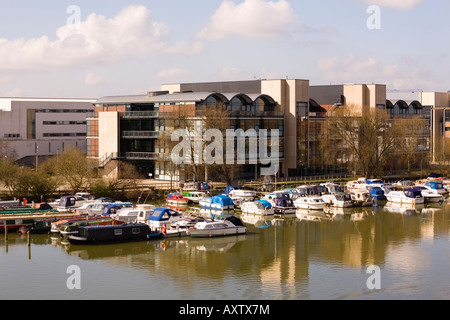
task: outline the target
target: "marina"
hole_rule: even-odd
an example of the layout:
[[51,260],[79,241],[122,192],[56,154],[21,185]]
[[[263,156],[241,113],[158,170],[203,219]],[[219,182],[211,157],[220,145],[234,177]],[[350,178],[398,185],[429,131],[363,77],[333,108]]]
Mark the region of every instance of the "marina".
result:
[[[7,240],[0,240],[0,282],[2,299],[97,299],[116,299],[119,291],[121,299],[141,299],[143,294],[147,299],[208,300],[212,297],[217,300],[293,300],[328,299],[334,300],[399,299],[431,299],[446,300],[450,298],[450,281],[447,275],[449,262],[448,245],[450,230],[450,205],[445,202],[415,205],[385,202],[379,206],[343,208],[330,207],[325,211],[298,209],[294,214],[272,215],[251,215],[235,210],[233,215],[240,217],[246,228],[246,233],[221,237],[192,238],[187,235],[142,239],[138,241],[96,245],[74,244],[58,235],[44,234],[21,235],[10,231]],[[82,290],[69,290],[66,285],[68,268],[75,265],[81,269]],[[381,290],[368,289],[368,268],[375,265],[381,269]],[[210,219],[211,210],[193,210]],[[18,284],[27,281],[27,290],[18,290]]]

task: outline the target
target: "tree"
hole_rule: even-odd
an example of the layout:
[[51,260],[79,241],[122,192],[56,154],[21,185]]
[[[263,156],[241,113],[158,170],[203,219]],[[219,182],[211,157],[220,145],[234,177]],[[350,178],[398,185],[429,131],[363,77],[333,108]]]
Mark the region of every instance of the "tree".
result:
[[79,149],[74,147],[75,148],[66,149],[63,153],[58,156],[56,165],[55,172],[58,176],[60,176],[63,182],[68,185],[73,193],[80,192],[78,191],[86,190],[89,186],[93,166],[87,158]]
[[337,138],[341,143],[342,148],[348,149],[349,154],[351,158],[351,164],[355,171],[360,171],[364,176],[369,177],[377,176],[382,174],[384,163],[388,154],[396,144],[398,140],[398,126],[389,122],[389,115],[383,110],[375,108],[361,112],[361,108],[353,105],[346,105],[336,110],[335,110],[329,119],[329,125],[330,135]]

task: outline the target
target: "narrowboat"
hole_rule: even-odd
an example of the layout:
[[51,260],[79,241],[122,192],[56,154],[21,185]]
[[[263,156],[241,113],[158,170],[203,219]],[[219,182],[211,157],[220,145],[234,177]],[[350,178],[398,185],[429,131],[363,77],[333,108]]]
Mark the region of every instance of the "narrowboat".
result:
[[127,224],[103,226],[90,226],[80,227],[79,232],[75,235],[71,235],[67,238],[71,244],[100,244],[124,242],[141,241],[160,238],[162,235],[160,232],[152,231],[148,225],[143,223],[137,224]]
[[60,228],[60,232],[61,236],[66,237],[70,235],[77,234],[80,227],[89,226],[99,226],[114,225],[118,225],[125,224],[125,222],[112,219],[108,218],[109,219],[100,219],[88,220],[80,221],[65,225]]

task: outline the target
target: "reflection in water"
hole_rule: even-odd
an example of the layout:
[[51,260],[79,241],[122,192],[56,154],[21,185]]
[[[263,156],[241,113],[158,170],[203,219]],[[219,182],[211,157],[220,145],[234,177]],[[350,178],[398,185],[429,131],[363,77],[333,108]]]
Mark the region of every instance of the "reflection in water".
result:
[[[242,220],[249,226],[246,235],[209,239],[194,239],[188,238],[156,240],[133,243],[93,246],[76,246],[47,235],[37,235],[32,238],[32,251],[36,251],[36,245],[43,248],[58,246],[66,253],[65,257],[59,252],[51,252],[55,259],[67,259],[70,264],[77,260],[89,262],[90,268],[99,263],[107,275],[119,267],[122,273],[116,280],[134,288],[127,298],[132,299],[139,298],[145,293],[147,299],[231,299],[235,300],[246,299],[388,299],[409,298],[413,291],[415,297],[421,299],[450,299],[447,269],[449,264],[448,243],[450,228],[448,207],[428,206],[410,208],[399,208],[387,205],[374,208],[337,209],[323,212],[298,211],[295,215],[262,217],[253,215],[241,215]],[[369,265],[378,265],[382,270],[384,290],[372,291],[366,287],[366,270]],[[26,247],[26,240],[11,234],[8,251],[0,250],[0,275],[14,247]],[[98,288],[91,288],[84,291],[85,298],[96,298]],[[130,269],[138,271],[141,280],[135,283],[129,277]],[[8,288],[8,278],[0,276],[0,287]],[[41,291],[43,286],[29,287],[29,293]],[[159,296],[149,296],[148,283]],[[37,254],[33,254],[31,260],[36,259]],[[0,249],[6,245],[2,240]],[[62,291],[61,296],[70,294]],[[50,281],[44,277],[41,282]],[[51,276],[55,272],[47,272]]]

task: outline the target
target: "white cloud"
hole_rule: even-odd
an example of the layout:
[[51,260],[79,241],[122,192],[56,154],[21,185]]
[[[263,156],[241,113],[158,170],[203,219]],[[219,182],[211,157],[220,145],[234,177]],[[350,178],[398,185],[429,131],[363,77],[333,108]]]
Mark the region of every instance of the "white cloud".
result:
[[378,5],[382,7],[385,7],[397,9],[405,9],[407,10],[412,9],[424,2],[424,0],[363,0],[367,3],[373,5]]
[[197,34],[200,39],[211,40],[220,40],[232,35],[236,35],[248,38],[271,38],[288,34],[290,26],[298,21],[289,2],[282,0],[276,1],[250,0],[246,0],[240,4],[236,4],[228,0],[225,0],[210,19],[209,24]]
[[435,84],[443,81],[434,72],[423,68],[419,66],[414,66],[409,63],[405,63],[401,58],[397,64],[384,64],[377,59],[372,57],[364,58],[350,53],[347,57],[343,58],[333,57],[321,59],[316,63],[319,69],[323,71],[323,79],[335,83],[371,83],[373,82],[385,84],[392,89],[410,89],[410,88],[426,90],[436,90]]
[[168,69],[162,70],[158,72],[157,76],[160,78],[168,79],[173,78],[179,78],[184,77],[188,75],[188,71],[184,69],[178,68],[170,68]]
[[101,84],[102,80],[101,76],[97,75],[96,74],[92,72],[88,72],[85,77],[84,83],[88,86],[95,86]]
[[52,41],[46,35],[36,39],[18,39],[12,40],[0,39],[0,69],[19,70],[30,70],[54,67],[63,67],[78,66],[83,63],[116,62],[132,57],[140,57],[157,52],[167,53],[192,52],[196,53],[203,49],[199,44],[190,45],[184,41],[171,46],[165,42],[170,30],[166,24],[156,21],[152,18],[150,10],[143,6],[130,6],[125,8],[113,18],[107,18],[101,15],[91,14],[75,28],[70,25],[63,26],[56,30],[56,40]]

